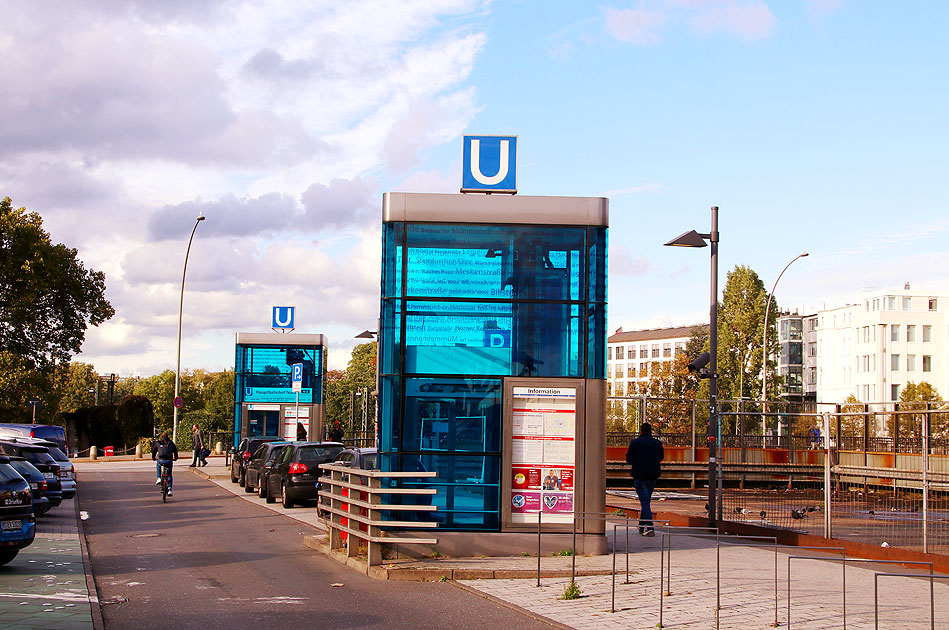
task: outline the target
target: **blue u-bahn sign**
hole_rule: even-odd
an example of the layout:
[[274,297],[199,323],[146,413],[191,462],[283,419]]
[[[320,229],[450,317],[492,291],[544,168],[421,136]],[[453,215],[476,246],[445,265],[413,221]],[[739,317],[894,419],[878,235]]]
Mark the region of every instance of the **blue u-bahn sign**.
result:
[[475,192],[516,193],[516,174],[517,136],[463,136],[462,184],[461,192]]
[[272,329],[294,329],[294,313],[295,307],[291,306],[273,306]]

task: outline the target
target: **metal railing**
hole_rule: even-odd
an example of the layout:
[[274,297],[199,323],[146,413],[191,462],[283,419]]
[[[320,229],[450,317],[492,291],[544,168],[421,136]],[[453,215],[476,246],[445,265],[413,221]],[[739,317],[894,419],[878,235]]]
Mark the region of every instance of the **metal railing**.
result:
[[324,472],[320,482],[318,509],[329,531],[330,552],[343,548],[347,557],[359,556],[360,540],[365,542],[367,562],[370,567],[383,563],[383,544],[407,544],[436,545],[439,539],[392,535],[391,530],[408,529],[437,528],[437,523],[433,521],[385,519],[386,514],[412,512],[436,512],[438,506],[401,503],[384,503],[384,499],[389,496],[436,495],[436,489],[393,487],[388,481],[437,477],[437,472],[384,472],[376,470],[364,470],[333,463],[319,465]]

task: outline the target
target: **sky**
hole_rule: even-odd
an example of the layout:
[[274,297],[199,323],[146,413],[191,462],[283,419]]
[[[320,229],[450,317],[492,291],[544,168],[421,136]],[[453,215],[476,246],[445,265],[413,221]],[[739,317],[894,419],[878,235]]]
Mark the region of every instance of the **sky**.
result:
[[863,290],[911,288],[938,294],[949,292],[949,181],[945,153],[949,143],[948,3],[934,0],[905,3],[864,0],[646,0],[605,4],[559,0],[107,0],[25,2],[0,0],[0,195],[41,215],[53,240],[77,249],[84,264],[106,274],[107,294],[117,314],[107,323],[88,330],[79,360],[120,376],[147,376],[175,367],[179,294],[185,251],[197,215],[203,212],[188,258],[182,332],[182,370],[233,368],[235,332],[270,332],[272,306],[296,306],[296,332],[328,335],[330,368],[344,369],[359,332],[376,328],[379,306],[381,200],[386,191],[458,193],[463,135],[517,135],[518,194],[609,197],[609,331],[688,325],[708,320],[710,250],[662,247],[685,230],[710,231],[710,206],[719,206],[719,287],[736,264],[751,266],[769,290],[783,267],[803,250],[810,253],[787,270],[774,293],[780,307],[805,312],[857,302]]

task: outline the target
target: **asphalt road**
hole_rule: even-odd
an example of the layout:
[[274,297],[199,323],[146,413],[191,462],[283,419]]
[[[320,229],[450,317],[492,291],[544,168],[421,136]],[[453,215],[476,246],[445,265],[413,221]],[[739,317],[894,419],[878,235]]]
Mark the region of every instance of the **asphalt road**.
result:
[[296,628],[376,628],[389,630],[403,628],[483,628],[551,629],[551,625],[446,583],[383,582],[370,579],[302,546],[302,536],[309,531],[308,526],[247,502],[176,466],[174,496],[164,505],[154,481],[154,464],[141,462],[116,463],[83,469],[80,480],[79,507],[90,515],[83,523],[107,630],[119,629]]

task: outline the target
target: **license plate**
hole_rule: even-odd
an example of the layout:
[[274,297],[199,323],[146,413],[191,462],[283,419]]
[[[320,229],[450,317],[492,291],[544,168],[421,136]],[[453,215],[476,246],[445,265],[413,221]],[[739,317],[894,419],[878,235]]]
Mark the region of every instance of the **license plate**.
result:
[[57,477],[56,473],[50,472],[44,472],[43,474],[45,479],[56,479]]
[[3,531],[9,531],[13,530],[18,531],[22,530],[22,520],[8,520],[6,521],[0,521],[0,528]]
[[31,482],[30,485],[31,489],[34,490],[38,490],[39,486],[39,484],[34,482]]

